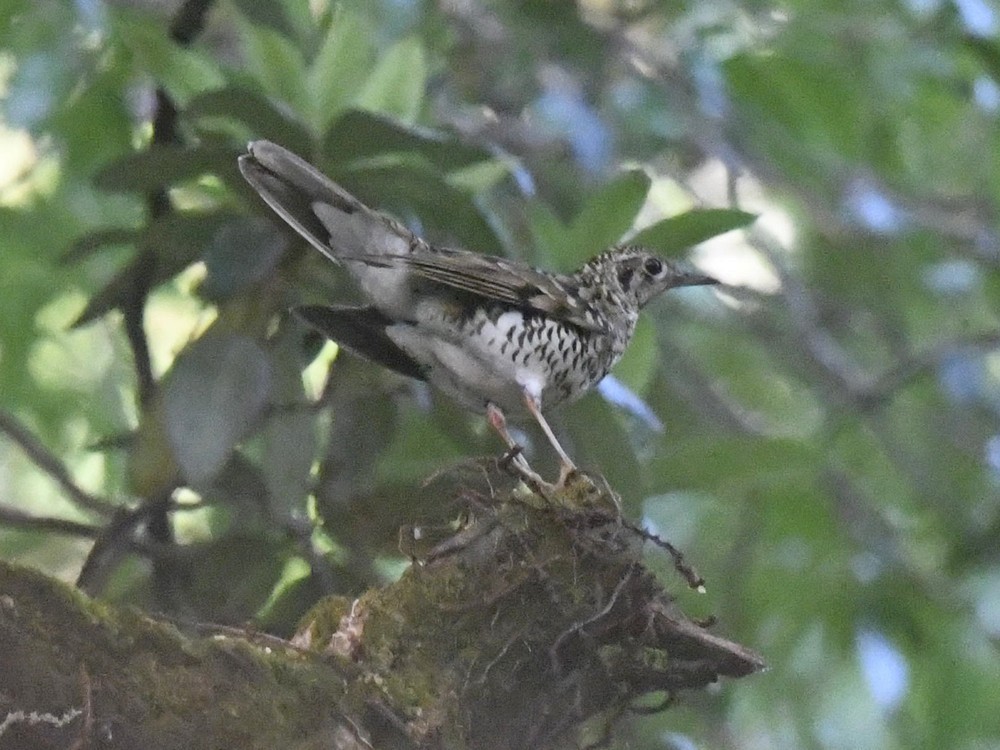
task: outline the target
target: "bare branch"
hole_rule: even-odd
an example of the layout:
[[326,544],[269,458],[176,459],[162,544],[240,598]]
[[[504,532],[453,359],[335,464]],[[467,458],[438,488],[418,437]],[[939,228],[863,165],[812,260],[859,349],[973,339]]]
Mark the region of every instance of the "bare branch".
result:
[[29,529],[89,538],[97,538],[101,531],[100,527],[65,519],[32,515],[17,509],[0,505],[0,525],[10,528]]
[[55,480],[74,503],[90,512],[106,517],[113,515],[117,510],[116,506],[104,499],[90,494],[78,486],[63,463],[51,452],[15,417],[7,411],[0,409],[0,432],[5,434],[41,469]]

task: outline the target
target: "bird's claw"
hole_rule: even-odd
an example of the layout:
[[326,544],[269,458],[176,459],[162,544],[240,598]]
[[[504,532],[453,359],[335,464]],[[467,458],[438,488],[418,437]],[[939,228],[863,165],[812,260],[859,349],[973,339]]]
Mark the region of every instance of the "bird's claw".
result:
[[526,461],[523,461],[523,447],[519,444],[515,444],[506,450],[498,460],[498,464],[501,469],[507,471],[511,470],[512,464],[522,462],[517,460],[521,459],[526,466]]

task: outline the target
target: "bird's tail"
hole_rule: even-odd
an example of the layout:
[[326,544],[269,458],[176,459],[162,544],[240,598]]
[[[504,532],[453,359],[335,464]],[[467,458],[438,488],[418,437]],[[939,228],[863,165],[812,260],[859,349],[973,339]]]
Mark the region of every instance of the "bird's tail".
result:
[[275,212],[313,246],[334,262],[374,255],[407,253],[411,236],[407,230],[369,208],[306,161],[284,148],[266,140],[250,142],[247,153],[239,157],[239,168],[245,178]]

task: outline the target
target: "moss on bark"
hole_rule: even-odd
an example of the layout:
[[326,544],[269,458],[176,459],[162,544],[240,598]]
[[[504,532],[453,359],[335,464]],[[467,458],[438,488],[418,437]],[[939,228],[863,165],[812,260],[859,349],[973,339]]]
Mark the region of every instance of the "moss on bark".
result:
[[763,667],[754,653],[711,634],[681,613],[668,593],[642,563],[641,552],[647,537],[619,519],[613,497],[582,477],[558,497],[546,500],[514,490],[503,497],[477,497],[464,528],[417,560],[398,582],[350,601],[338,596],[315,606],[291,643],[233,630],[182,629],[134,611],[108,607],[33,571],[0,564],[0,706],[12,716],[0,737],[0,747],[69,747],[220,748],[527,748],[558,747],[578,736],[582,726],[598,732],[635,700],[650,693],[697,689],[722,676],[740,677]]

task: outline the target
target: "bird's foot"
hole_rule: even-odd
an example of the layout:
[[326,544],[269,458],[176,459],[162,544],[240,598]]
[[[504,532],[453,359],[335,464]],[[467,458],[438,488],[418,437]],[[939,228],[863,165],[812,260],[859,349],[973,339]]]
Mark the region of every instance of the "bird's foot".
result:
[[[555,483],[546,481],[532,469],[518,447],[510,449],[498,459],[498,466],[522,481],[524,485],[547,504],[572,508],[591,507],[602,498],[607,497],[610,490],[605,482],[603,487],[588,474],[580,470],[572,463],[561,463],[559,477]],[[620,508],[616,503],[612,508],[620,512]]]
[[501,469],[505,471],[513,471],[512,467],[515,463],[527,465],[526,461],[523,457],[523,447],[519,444],[514,444],[504,452],[498,460],[498,464]]
[[569,482],[581,474],[580,473],[575,465],[570,461],[562,461],[560,464],[560,473],[556,484],[556,488],[561,489],[565,488]]
[[545,499],[550,500],[555,492],[559,489],[559,485],[555,485],[546,481],[536,472],[532,469],[522,453],[524,447],[514,444],[498,460],[498,466],[519,479],[531,490]]

